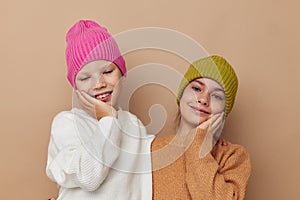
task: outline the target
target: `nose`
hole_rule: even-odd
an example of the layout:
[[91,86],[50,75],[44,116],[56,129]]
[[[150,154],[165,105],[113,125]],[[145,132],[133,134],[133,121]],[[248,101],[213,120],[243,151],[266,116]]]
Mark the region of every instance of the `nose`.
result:
[[105,78],[101,75],[98,79],[95,85],[95,89],[97,89],[101,88],[106,87],[106,83]]
[[209,105],[210,97],[208,92],[205,92],[201,94],[197,97],[197,102],[204,105],[204,106],[208,106]]

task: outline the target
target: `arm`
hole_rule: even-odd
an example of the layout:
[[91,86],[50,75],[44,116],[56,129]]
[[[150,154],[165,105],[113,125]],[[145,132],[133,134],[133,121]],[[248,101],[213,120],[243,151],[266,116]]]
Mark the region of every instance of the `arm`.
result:
[[72,188],[79,187],[87,191],[92,191],[97,189],[107,176],[110,168],[117,158],[118,158],[121,132],[115,118],[111,117],[105,117],[98,121],[77,119],[72,112],[63,112],[55,117],[52,124],[51,135],[48,151],[48,159],[46,171],[48,177],[52,180],[58,183],[61,187]]
[[220,143],[217,144],[212,151],[204,157],[200,159],[199,152],[206,130],[198,129],[194,140],[185,153],[187,175],[186,180],[189,191],[193,199],[222,200],[244,199],[247,184],[251,171],[250,159],[248,154],[245,149],[238,145],[229,144],[225,147]]

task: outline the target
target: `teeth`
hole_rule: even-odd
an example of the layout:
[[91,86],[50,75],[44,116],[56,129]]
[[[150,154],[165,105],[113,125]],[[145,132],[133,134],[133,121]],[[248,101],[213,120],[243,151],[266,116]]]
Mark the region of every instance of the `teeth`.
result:
[[107,93],[103,94],[96,96],[97,99],[101,99],[104,98],[110,94],[111,93]]

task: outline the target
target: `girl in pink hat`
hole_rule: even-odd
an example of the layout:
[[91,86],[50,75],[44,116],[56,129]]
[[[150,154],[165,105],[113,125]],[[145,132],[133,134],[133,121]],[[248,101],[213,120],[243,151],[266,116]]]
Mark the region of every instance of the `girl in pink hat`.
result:
[[106,199],[152,199],[152,188],[150,146],[153,137],[147,136],[144,126],[135,115],[117,108],[117,101],[121,90],[121,86],[126,70],[125,62],[113,37],[108,33],[106,29],[95,22],[90,20],[80,20],[71,27],[66,36],[66,59],[68,70],[67,77],[75,92],[74,99],[74,107],[69,111],[63,111],[56,115],[52,123],[50,140],[48,150],[48,157],[46,171],[48,177],[59,185],[58,200],[80,200],[87,199],[91,200]]

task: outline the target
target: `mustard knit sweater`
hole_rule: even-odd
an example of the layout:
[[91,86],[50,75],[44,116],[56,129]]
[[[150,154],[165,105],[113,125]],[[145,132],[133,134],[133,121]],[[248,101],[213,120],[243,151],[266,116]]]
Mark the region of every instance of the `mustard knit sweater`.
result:
[[244,199],[246,188],[251,172],[251,165],[249,155],[242,146],[230,143],[226,146],[221,144],[216,144],[212,151],[203,158],[199,159],[199,151],[206,132],[206,130],[198,129],[196,133],[192,136],[184,137],[175,137],[175,134],[162,137],[156,137],[151,146],[152,155],[153,177],[153,200],[179,199],[208,200],[237,200]]

